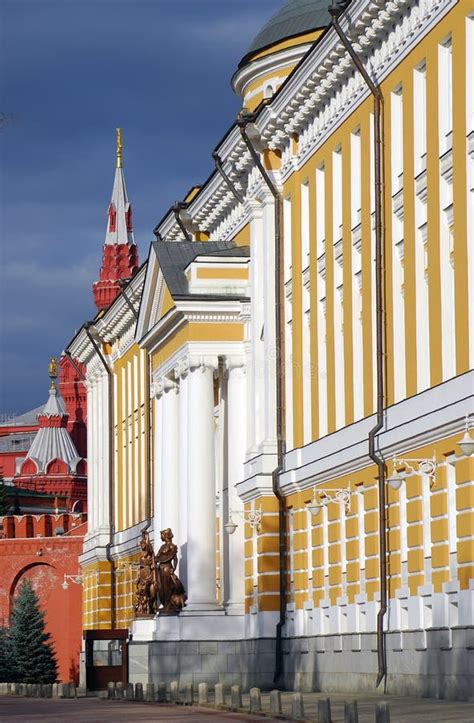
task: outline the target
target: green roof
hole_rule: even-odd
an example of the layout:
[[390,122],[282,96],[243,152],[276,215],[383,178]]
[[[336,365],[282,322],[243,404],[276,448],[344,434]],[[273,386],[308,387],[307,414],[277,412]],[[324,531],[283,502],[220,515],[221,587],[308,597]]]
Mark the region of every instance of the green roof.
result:
[[257,52],[288,38],[303,34],[319,29],[325,28],[330,22],[330,16],[328,12],[328,6],[331,0],[287,0],[283,6],[269,20],[254,39],[240,65],[244,65],[249,56]]

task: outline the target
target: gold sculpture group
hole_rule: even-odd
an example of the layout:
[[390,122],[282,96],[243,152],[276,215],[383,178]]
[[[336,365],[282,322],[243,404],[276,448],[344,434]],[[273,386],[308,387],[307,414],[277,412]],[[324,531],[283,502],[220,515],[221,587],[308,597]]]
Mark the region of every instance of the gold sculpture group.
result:
[[163,542],[156,556],[147,532],[143,532],[140,544],[142,552],[139,563],[139,569],[136,584],[136,599],[135,610],[137,617],[153,615],[157,612],[161,615],[171,615],[179,613],[185,605],[187,597],[182,583],[176,574],[177,560],[177,547],[173,542],[172,529],[168,528],[161,531],[160,535]]

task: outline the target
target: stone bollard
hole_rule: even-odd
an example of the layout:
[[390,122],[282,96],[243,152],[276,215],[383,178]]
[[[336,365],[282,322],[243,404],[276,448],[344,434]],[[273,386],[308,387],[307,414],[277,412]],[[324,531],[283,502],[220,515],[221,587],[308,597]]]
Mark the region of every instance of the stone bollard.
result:
[[170,702],[173,703],[178,703],[179,701],[179,689],[178,682],[173,680],[170,684]]
[[167,701],[167,696],[166,683],[162,681],[163,682],[160,682],[158,686],[157,699],[159,703],[166,703]]
[[23,696],[24,694],[24,685],[23,683],[19,683],[18,686],[18,695]]
[[133,700],[134,698],[134,691],[133,684],[131,683],[127,683],[124,688],[123,691],[123,695],[124,699],[129,700]]
[[344,723],[358,723],[358,716],[357,701],[351,702],[344,702]]
[[[69,698],[69,683],[60,683],[59,686],[59,697],[62,698]],[[34,693],[31,694],[34,695]]]
[[250,712],[259,712],[262,710],[261,705],[261,693],[259,688],[254,687],[249,690],[250,696]]
[[146,685],[145,694],[145,698],[147,702],[154,702],[155,700],[155,688],[154,683],[147,683]]
[[224,686],[222,683],[219,683],[215,684],[215,705],[221,707],[225,706],[225,697]]
[[331,713],[330,698],[324,699],[318,699],[318,718],[320,723],[331,723]]
[[116,693],[116,699],[123,699],[123,692],[124,694],[123,684],[120,680],[119,682],[116,682],[116,689],[115,687]]
[[38,697],[39,695],[39,688],[38,684],[31,684],[31,693],[32,697]]
[[203,682],[198,684],[198,704],[200,705],[204,705],[208,703],[208,684]]
[[27,697],[31,697],[31,685],[29,682],[25,687],[25,696]]
[[45,685],[43,684],[39,684],[39,697],[44,698],[45,696]]
[[194,700],[194,696],[193,685],[188,683],[185,687],[184,692],[184,705],[193,705]]
[[139,682],[138,681],[135,685],[135,700],[143,701],[144,699],[143,688],[143,684]]
[[68,684],[69,688],[69,697],[72,698],[77,698],[76,687],[74,683],[70,683]]
[[116,697],[116,683],[112,681],[111,681],[107,683],[107,698],[110,699],[115,699]]
[[270,715],[281,715],[282,713],[281,698],[281,694],[279,690],[272,690],[270,693]]
[[52,698],[53,692],[53,687],[51,683],[49,683],[44,685],[45,693],[45,697],[48,698]]
[[55,698],[59,697],[59,683],[56,683],[52,684],[52,697]]
[[233,685],[231,688],[231,707],[234,709],[238,709],[242,708],[242,695],[241,686],[237,685]]
[[295,720],[300,720],[304,719],[304,707],[303,696],[301,692],[295,692],[292,697],[292,718]]
[[381,701],[376,704],[375,723],[390,723],[390,718],[389,703],[386,701]]

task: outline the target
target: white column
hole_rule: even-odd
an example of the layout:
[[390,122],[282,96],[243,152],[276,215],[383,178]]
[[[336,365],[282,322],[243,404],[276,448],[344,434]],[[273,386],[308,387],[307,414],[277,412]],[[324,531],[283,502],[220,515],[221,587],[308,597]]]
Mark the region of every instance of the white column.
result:
[[189,366],[187,362],[180,362],[175,369],[175,375],[179,382],[179,416],[178,429],[179,433],[178,446],[178,486],[179,508],[179,518],[174,542],[178,547],[179,551],[178,558],[178,575],[187,591],[187,539],[188,535],[187,524],[187,499],[188,477],[188,374]]
[[109,400],[108,396],[109,390],[109,379],[108,375],[104,373],[101,378],[100,383],[100,388],[101,392],[100,399],[100,412],[99,423],[101,427],[100,443],[102,447],[102,458],[101,481],[102,488],[101,503],[101,526],[108,529],[111,525],[114,526],[114,520],[110,518],[109,510],[110,488],[109,472],[110,466],[109,438],[111,421],[109,418]]
[[[227,395],[227,442],[226,446],[228,463],[228,505],[230,513],[243,511],[244,507],[237,491],[236,485],[244,479],[244,465],[247,442],[246,437],[246,373],[243,358],[233,357],[226,360],[226,364],[228,372]],[[228,537],[228,569],[225,574],[229,582],[229,598],[227,602],[227,614],[244,614],[244,521],[240,515],[235,515],[235,521],[239,523],[236,532]]]
[[162,528],[161,505],[161,460],[162,438],[162,390],[154,383],[152,390],[152,394],[154,398],[153,435],[153,508],[154,519],[153,523],[155,548],[158,549],[160,541],[159,533]]
[[96,527],[96,518],[95,501],[94,486],[95,472],[94,468],[95,460],[94,435],[93,411],[93,403],[94,395],[92,382],[89,378],[86,383],[87,393],[87,455],[88,453],[87,461],[88,465],[87,486],[88,516],[88,537],[94,532]]
[[178,476],[178,450],[179,430],[178,426],[179,414],[179,404],[178,387],[175,382],[165,377],[163,381],[162,409],[163,419],[162,423],[161,472],[161,517],[163,528],[171,528],[175,537],[178,531],[179,523]]
[[279,352],[276,347],[275,306],[276,299],[275,294],[275,224],[274,198],[267,193],[263,206],[263,245],[262,242],[264,257],[261,281],[263,285],[264,311],[263,328],[263,344],[264,348],[263,371],[263,377],[262,381],[264,390],[263,415],[263,433],[264,437],[260,448],[263,453],[276,453],[276,359]]
[[199,360],[191,360],[188,381],[188,471],[189,477],[187,507],[188,513],[188,597],[187,612],[210,610],[217,607],[216,596],[216,514],[215,497],[216,491],[215,476],[214,429],[214,396],[213,373],[217,365],[217,358],[204,358]]

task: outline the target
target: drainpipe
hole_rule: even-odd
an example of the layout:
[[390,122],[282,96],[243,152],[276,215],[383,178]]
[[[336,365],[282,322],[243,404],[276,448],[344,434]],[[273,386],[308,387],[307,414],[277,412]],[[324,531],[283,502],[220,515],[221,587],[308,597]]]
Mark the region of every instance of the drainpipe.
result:
[[75,360],[72,356],[69,350],[65,349],[64,352],[65,356],[66,356],[74,368],[79,377],[80,377],[81,381],[85,381],[87,379],[86,378],[82,371],[77,364]]
[[384,627],[384,617],[387,611],[386,531],[386,510],[385,487],[386,469],[384,461],[376,452],[376,436],[383,426],[385,389],[384,368],[384,308],[383,304],[384,288],[383,268],[384,246],[382,223],[382,140],[381,119],[383,96],[379,85],[372,80],[339,23],[338,19],[344,8],[334,0],[328,10],[332,18],[331,23],[374,98],[374,140],[375,184],[375,285],[376,307],[376,364],[377,398],[376,425],[368,432],[369,458],[376,464],[378,471],[379,543],[380,605],[377,617],[377,642],[378,672],[376,687],[386,678],[387,672]]
[[243,204],[244,200],[243,196],[241,195],[228,175],[225,171],[223,165],[222,160],[219,155],[215,150],[212,154],[213,160],[214,158],[216,168],[218,172],[221,176],[231,192],[238,203]]
[[282,311],[283,267],[283,226],[282,222],[283,210],[283,202],[280,194],[263,165],[257,152],[247,132],[247,126],[255,120],[255,114],[248,114],[241,112],[237,120],[241,135],[253,160],[274,198],[275,220],[275,314],[276,340],[276,424],[277,446],[277,465],[272,474],[272,484],[273,492],[278,501],[279,509],[279,595],[280,601],[279,620],[276,627],[276,648],[274,684],[283,685],[283,666],[282,633],[286,620],[286,559],[287,555],[286,544],[286,510],[285,501],[279,487],[279,477],[284,467],[285,439],[285,425],[284,392],[285,388],[284,347],[284,320]]
[[106,546],[106,556],[110,566],[110,587],[111,609],[111,629],[115,629],[116,625],[115,574],[114,560],[111,555],[111,549],[113,542],[114,528],[113,521],[114,501],[113,492],[114,470],[113,466],[114,454],[113,423],[113,377],[112,372],[103,355],[98,345],[90,333],[90,329],[93,325],[93,322],[86,322],[84,328],[90,342],[101,362],[109,378],[108,393],[109,429],[109,451],[108,449],[109,462],[109,541]]
[[184,236],[186,241],[192,242],[192,238],[185,226],[181,218],[180,213],[182,209],[186,208],[187,204],[178,201],[173,205],[172,210],[175,216],[176,221],[180,228]]

